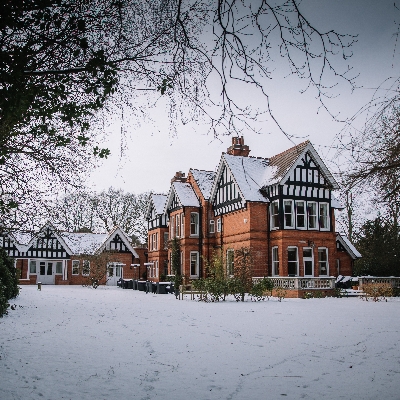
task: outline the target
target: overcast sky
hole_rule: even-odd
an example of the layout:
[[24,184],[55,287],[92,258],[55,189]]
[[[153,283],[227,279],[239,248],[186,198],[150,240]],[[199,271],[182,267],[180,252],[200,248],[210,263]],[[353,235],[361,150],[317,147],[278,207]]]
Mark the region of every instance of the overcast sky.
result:
[[[152,110],[153,123],[141,121],[124,121],[119,117],[105,125],[105,132],[109,140],[105,145],[111,149],[113,155],[103,162],[102,166],[93,172],[88,181],[88,186],[95,190],[103,190],[111,186],[135,193],[150,191],[160,193],[168,191],[171,179],[176,171],[188,172],[189,168],[215,170],[221,154],[231,143],[231,137],[222,137],[215,139],[207,134],[207,126],[179,125],[177,138],[168,135],[167,110],[161,101],[158,108]],[[361,88],[352,93],[349,86],[340,85],[340,97],[328,101],[329,109],[335,114],[339,113],[340,118],[350,117],[372,97],[374,89],[390,76],[398,76],[399,58],[394,52],[395,44],[396,21],[400,22],[400,11],[395,9],[392,0],[305,0],[301,3],[300,8],[313,24],[323,31],[334,29],[341,33],[358,34],[358,41],[353,47],[354,55],[348,61],[355,75],[359,73],[356,83]],[[299,93],[303,86],[293,77],[285,78],[278,70],[279,63],[275,65],[274,79],[267,84],[272,109],[279,122],[288,133],[296,137],[293,141],[297,144],[309,138],[324,159],[329,159],[334,153],[330,148],[344,125],[334,121],[325,110],[319,110],[319,104],[315,97],[315,92]],[[262,135],[244,131],[245,143],[250,146],[252,156],[270,157],[294,145],[279,130],[270,118],[265,118]],[[120,158],[121,128],[126,132],[128,150],[124,156]],[[400,55],[400,47],[396,50]]]

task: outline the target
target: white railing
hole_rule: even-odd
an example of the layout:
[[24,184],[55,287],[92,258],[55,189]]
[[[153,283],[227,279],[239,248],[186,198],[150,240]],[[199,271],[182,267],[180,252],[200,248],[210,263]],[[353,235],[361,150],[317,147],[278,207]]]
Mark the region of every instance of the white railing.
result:
[[[330,289],[335,289],[335,278],[333,277],[321,278],[323,277],[312,277],[308,278],[302,277],[267,277],[274,282],[274,287],[280,287],[285,289],[294,290],[317,289],[315,290]],[[264,278],[261,277],[254,277],[252,282],[257,282]]]
[[400,277],[382,277],[368,276],[358,277],[359,286],[361,289],[363,284],[376,283],[385,283],[389,284],[394,288],[400,288]]

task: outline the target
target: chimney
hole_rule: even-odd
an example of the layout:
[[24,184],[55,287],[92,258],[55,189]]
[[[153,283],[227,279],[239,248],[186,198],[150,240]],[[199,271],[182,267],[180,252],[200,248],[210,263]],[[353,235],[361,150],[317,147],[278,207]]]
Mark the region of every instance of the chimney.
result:
[[232,144],[227,150],[227,154],[238,156],[248,157],[248,156],[250,152],[248,145],[244,145],[244,140],[243,136],[241,137],[232,137]]
[[184,174],[182,171],[177,171],[179,172],[176,172],[175,176],[171,179],[171,183],[176,182],[186,182],[185,172]]

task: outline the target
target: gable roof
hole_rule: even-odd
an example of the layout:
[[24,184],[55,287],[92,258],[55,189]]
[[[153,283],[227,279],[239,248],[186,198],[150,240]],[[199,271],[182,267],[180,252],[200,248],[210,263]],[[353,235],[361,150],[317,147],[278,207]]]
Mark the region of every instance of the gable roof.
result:
[[309,140],[306,141],[272,157],[269,160],[269,165],[277,168],[274,177],[275,183],[284,184],[297,164],[297,160],[302,159],[307,152],[315,163],[320,167],[322,172],[327,180],[331,185],[333,189],[340,189],[338,184],[314,148]]
[[337,233],[337,235],[336,240],[340,242],[343,247],[345,248],[348,253],[353,259],[354,260],[360,258],[362,258],[362,256],[355,247],[350,241],[347,237],[347,236],[341,233]]
[[175,195],[179,203],[183,207],[200,207],[199,201],[192,187],[189,183],[181,182],[172,182],[168,197],[168,199],[165,205],[164,212],[166,212],[171,203]]
[[[268,199],[261,194],[260,189],[268,183],[271,176],[271,169],[268,165],[268,160],[263,158],[236,156],[227,154],[223,154],[221,160],[220,166],[217,174],[218,178],[222,172],[224,164],[229,169],[235,182],[237,185],[243,197],[247,201],[251,201],[268,202]],[[214,189],[217,185],[217,181],[213,188]]]
[[150,213],[153,206],[157,215],[162,215],[164,212],[164,210],[168,196],[164,194],[157,194],[151,193],[149,197],[149,202],[147,207],[146,216],[147,220],[150,216]]
[[211,192],[216,174],[216,172],[212,171],[207,171],[194,169],[190,169],[190,171],[189,171],[193,176],[203,196],[206,200],[210,198]]
[[61,244],[69,255],[92,254],[103,250],[106,245],[118,234],[130,252],[137,258],[139,257],[131,244],[128,236],[121,228],[115,227],[108,233],[89,233],[63,232],[59,231],[48,221],[36,234],[32,234],[17,232],[13,233],[12,237],[18,250],[22,252],[27,252],[29,249],[36,241],[42,232],[49,228],[57,239]]

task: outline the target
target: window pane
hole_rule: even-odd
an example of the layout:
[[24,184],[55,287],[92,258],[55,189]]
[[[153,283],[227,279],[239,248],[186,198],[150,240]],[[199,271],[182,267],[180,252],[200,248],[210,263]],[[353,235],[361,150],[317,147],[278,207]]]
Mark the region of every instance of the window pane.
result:
[[197,253],[191,253],[190,260],[190,272],[191,276],[194,276],[198,275],[197,260]]
[[316,210],[316,203],[308,203],[309,221],[309,228],[314,229],[316,228],[317,219]]
[[301,201],[300,201],[296,203],[297,225],[297,228],[304,228],[306,227],[305,220],[305,202]]
[[53,271],[53,263],[49,262],[47,264],[47,275],[52,275]]
[[40,275],[45,275],[45,262],[40,262]]
[[191,225],[191,229],[190,234],[193,235],[197,235],[198,233],[198,214],[196,213],[191,213],[191,219],[190,217]]
[[36,261],[30,261],[30,273],[35,274],[37,272],[36,269]]
[[62,272],[62,262],[56,262],[56,272],[57,274],[61,274]]

